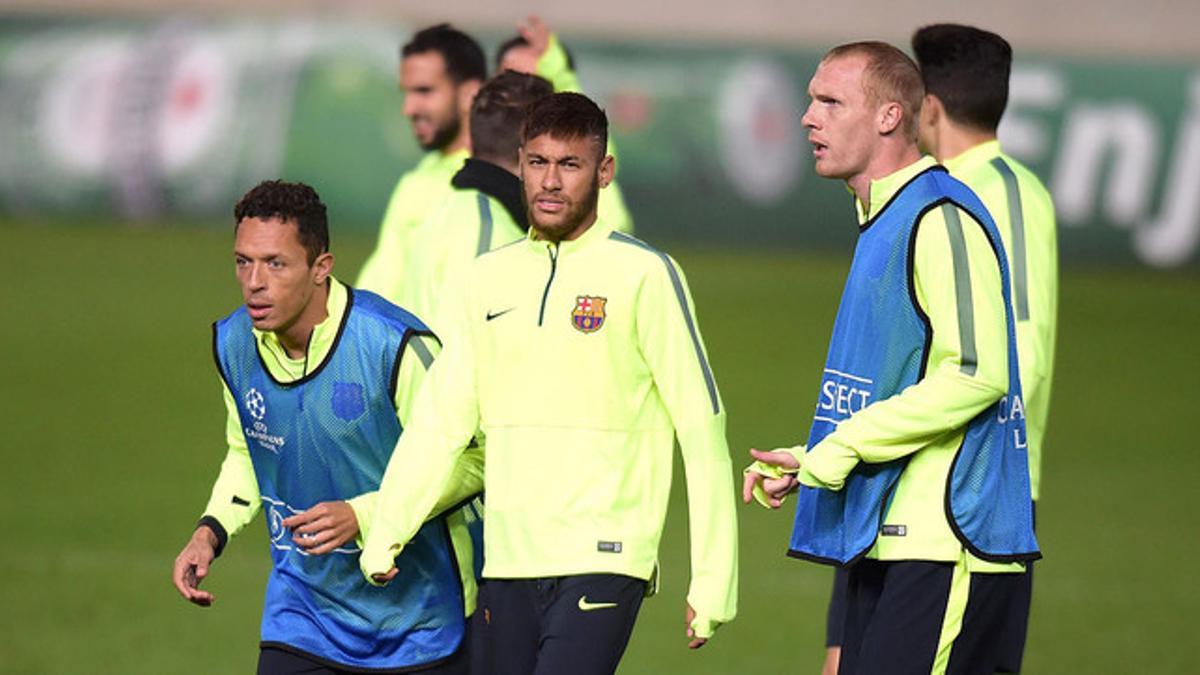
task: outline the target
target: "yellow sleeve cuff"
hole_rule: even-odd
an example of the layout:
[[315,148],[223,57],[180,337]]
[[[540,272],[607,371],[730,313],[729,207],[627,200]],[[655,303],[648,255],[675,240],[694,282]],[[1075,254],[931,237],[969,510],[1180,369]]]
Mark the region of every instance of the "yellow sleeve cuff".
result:
[[[756,460],[744,469],[743,474],[757,473],[771,479],[778,479],[787,474],[795,475],[802,472],[803,463],[805,455],[805,446],[799,446],[775,449],[770,452],[784,452],[794,457],[801,466],[801,468],[791,470],[761,462]],[[758,503],[765,508],[771,508],[768,497],[763,489],[761,483],[756,483],[752,491],[753,496]],[[781,505],[786,499],[786,495],[780,498]]]
[[723,623],[713,619],[697,614],[690,625],[695,637],[707,640],[712,638],[716,630]]
[[373,575],[388,573],[395,565],[395,558],[400,552],[403,547],[398,544],[387,548],[381,547],[364,548],[360,558],[360,568],[369,584],[376,586],[381,586],[385,585],[374,580]]

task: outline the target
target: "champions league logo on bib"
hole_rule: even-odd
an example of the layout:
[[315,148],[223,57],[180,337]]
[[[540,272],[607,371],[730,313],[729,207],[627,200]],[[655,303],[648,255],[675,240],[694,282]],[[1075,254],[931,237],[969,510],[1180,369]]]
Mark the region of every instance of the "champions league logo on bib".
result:
[[266,413],[266,408],[264,398],[260,392],[256,388],[252,388],[244,395],[244,402],[247,410],[255,420],[262,420]]
[[243,431],[248,441],[252,439],[258,443],[261,447],[273,453],[278,454],[286,442],[282,436],[270,434],[267,424],[262,421],[267,411],[264,395],[255,388],[250,388],[243,397],[243,403],[246,411],[254,421],[253,427],[243,427]]

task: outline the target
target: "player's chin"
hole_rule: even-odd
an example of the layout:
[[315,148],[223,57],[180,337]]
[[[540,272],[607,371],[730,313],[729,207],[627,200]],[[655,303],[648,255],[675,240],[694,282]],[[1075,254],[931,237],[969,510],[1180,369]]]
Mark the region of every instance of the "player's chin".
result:
[[828,178],[835,179],[843,177],[836,167],[826,159],[818,158],[814,164],[814,169],[816,174],[824,178]]
[[569,229],[562,217],[547,217],[543,214],[535,214],[532,219],[532,225],[537,232],[547,238],[558,239]]

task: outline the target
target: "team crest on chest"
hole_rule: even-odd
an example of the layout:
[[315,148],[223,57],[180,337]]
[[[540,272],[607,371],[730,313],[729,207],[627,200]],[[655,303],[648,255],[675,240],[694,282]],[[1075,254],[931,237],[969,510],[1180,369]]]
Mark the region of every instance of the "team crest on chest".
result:
[[577,302],[572,314],[572,321],[575,328],[584,333],[590,333],[598,331],[603,326],[605,319],[605,307],[607,299],[603,297],[593,296],[577,296]]

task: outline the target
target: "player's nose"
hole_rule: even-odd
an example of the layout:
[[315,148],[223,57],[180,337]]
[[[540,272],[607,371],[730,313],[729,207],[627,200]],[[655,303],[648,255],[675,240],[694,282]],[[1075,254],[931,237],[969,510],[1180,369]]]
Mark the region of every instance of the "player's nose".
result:
[[265,288],[267,275],[260,264],[252,264],[247,275],[247,287],[251,290],[260,290]]
[[801,115],[800,121],[803,127],[811,129],[815,129],[817,125],[815,117],[813,113],[813,105],[811,104],[805,109]]

